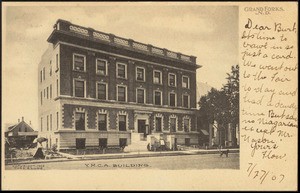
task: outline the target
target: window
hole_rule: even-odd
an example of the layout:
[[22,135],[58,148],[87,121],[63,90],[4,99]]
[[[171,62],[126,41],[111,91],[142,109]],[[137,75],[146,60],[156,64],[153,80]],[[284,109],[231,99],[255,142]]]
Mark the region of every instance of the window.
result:
[[85,140],[87,139],[83,138],[76,138],[76,149],[85,149],[85,145],[86,141]]
[[177,128],[175,127],[177,127],[176,122],[176,118],[170,118],[170,126],[171,132],[176,132]]
[[174,93],[169,93],[169,105],[173,107],[176,106],[176,94]]
[[161,130],[162,132],[162,118],[160,117],[156,117],[155,120],[156,131],[160,132]]
[[52,84],[50,84],[50,99],[52,99]]
[[139,103],[144,104],[145,102],[145,90],[143,89],[137,89],[137,103]]
[[47,87],[47,92],[46,90],[47,94],[47,99],[49,99],[49,87]]
[[40,126],[41,124],[41,132],[43,129],[43,118],[41,116],[41,120],[39,121],[41,121]]
[[153,82],[157,84],[162,84],[162,72],[160,71],[155,70],[154,73]]
[[119,142],[120,147],[125,147],[127,144],[127,139],[125,138],[121,138],[120,137]]
[[59,123],[59,114],[60,113],[56,112],[56,117],[57,123],[56,121],[57,126],[56,124],[56,128],[58,131]]
[[107,138],[99,138],[99,147],[102,148],[102,149],[107,147]]
[[40,82],[42,82],[43,78],[43,74],[41,70],[40,72]]
[[50,114],[50,131],[52,131],[52,114]]
[[126,95],[126,87],[124,86],[117,86],[117,97],[118,101],[124,101],[125,102],[127,98]]
[[47,132],[49,129],[49,116],[47,114]]
[[85,113],[77,112],[75,114],[75,129],[78,130],[85,130]]
[[119,115],[119,131],[126,131],[126,115]]
[[169,86],[177,87],[176,86],[176,75],[171,73],[169,75]]
[[107,75],[107,62],[106,60],[96,59],[96,73],[102,75]]
[[185,138],[185,144],[186,146],[190,146],[190,138]]
[[104,83],[97,83],[97,98],[102,100],[106,100],[107,98],[107,85]]
[[58,97],[59,94],[59,89],[58,78],[56,81],[56,93]]
[[58,69],[58,54],[56,54],[56,69]]
[[145,69],[141,67],[137,67],[136,70],[136,80],[141,81],[145,81]]
[[189,77],[185,76],[183,76],[182,79],[182,87],[185,88],[189,88]]
[[74,54],[73,57],[73,69],[76,70],[81,71],[85,71],[85,56],[76,54]]
[[183,107],[188,108],[189,108],[189,95],[183,95]]
[[127,72],[126,74],[127,71],[127,67],[126,64],[121,63],[117,63],[117,77],[120,78],[125,78],[126,80],[127,76]]
[[40,97],[41,102],[41,106],[43,103],[43,94],[41,90],[40,95],[41,99]]
[[45,80],[45,66],[43,69],[43,80]]
[[[52,75],[52,66],[50,66],[50,70],[49,73],[51,77]],[[50,62],[51,62],[51,61],[50,60]]]
[[85,95],[85,82],[82,80],[75,80],[75,97],[84,97]]
[[183,120],[184,124],[184,130],[185,132],[189,132],[190,126],[190,120],[186,118]]
[[107,115],[105,114],[98,114],[98,130],[105,131],[107,130]]
[[155,91],[154,94],[154,104],[157,105],[162,105],[162,92],[160,91]]

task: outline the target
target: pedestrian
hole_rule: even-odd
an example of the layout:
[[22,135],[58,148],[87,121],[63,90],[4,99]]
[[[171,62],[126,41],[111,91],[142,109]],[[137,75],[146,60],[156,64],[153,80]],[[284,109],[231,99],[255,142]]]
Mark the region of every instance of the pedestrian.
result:
[[160,145],[162,150],[164,151],[165,149],[165,143],[162,137],[160,140]]
[[44,159],[45,158],[44,154],[42,150],[42,144],[39,142],[37,142],[37,149],[33,157],[36,159]]

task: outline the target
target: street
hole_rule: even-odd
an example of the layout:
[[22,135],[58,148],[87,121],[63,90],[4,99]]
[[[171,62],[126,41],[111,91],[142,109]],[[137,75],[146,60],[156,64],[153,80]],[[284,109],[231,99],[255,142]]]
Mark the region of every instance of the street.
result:
[[127,158],[117,159],[93,160],[68,161],[60,162],[49,162],[34,164],[23,164],[11,165],[5,166],[7,170],[13,169],[30,170],[42,169],[43,170],[55,169],[56,170],[81,170],[98,169],[102,170],[113,169],[161,169],[168,170],[191,169],[239,169],[239,153],[232,153],[227,157],[223,155],[221,158],[219,154],[195,155],[166,156],[158,157]]

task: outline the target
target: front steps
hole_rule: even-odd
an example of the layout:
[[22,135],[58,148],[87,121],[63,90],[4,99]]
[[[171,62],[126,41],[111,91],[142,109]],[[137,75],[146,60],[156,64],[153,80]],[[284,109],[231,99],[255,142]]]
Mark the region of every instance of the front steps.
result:
[[139,133],[131,133],[131,144],[126,147],[125,147],[124,151],[127,152],[143,152],[148,151],[147,146],[149,142],[144,138],[143,134]]

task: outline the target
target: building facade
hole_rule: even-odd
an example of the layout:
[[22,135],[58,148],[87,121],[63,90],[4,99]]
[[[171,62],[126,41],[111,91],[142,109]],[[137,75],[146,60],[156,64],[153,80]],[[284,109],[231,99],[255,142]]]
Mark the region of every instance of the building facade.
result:
[[48,138],[48,145],[57,144],[59,149],[92,148],[103,146],[121,146],[131,144],[131,133],[141,133],[145,136],[152,133],[161,133],[165,135],[175,135],[177,144],[198,145],[199,130],[197,132],[196,107],[196,69],[200,67],[196,62],[196,57],[174,52],[146,44],[108,34],[73,24],[64,20],[58,20],[54,26],[54,30],[48,38],[49,47],[42,57],[39,67],[39,84],[38,88],[39,96],[39,116],[40,126],[39,135]]

